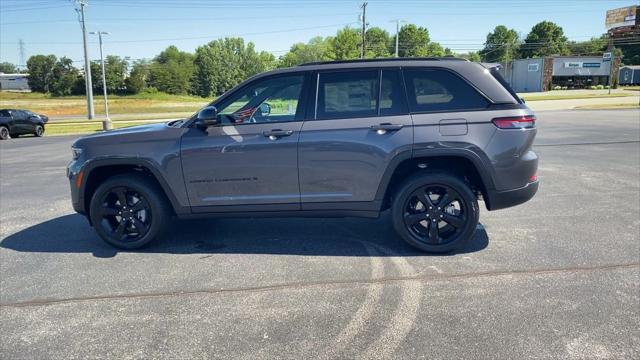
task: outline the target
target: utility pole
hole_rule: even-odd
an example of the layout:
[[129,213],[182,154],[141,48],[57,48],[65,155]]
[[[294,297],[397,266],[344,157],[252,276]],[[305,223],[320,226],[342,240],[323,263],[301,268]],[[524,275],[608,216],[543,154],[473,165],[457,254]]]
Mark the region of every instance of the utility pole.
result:
[[87,43],[87,35],[85,23],[84,8],[86,5],[86,0],[76,0],[76,5],[77,3],[80,7],[79,11],[76,7],[76,11],[79,13],[81,26],[83,35],[84,56],[85,68],[85,81],[87,100],[87,108],[88,112],[87,117],[90,120],[94,118],[95,114],[93,104],[93,100],[92,85],[90,63],[88,52]]
[[102,78],[102,83],[104,99],[105,113],[105,118],[102,123],[103,123],[103,130],[107,131],[112,129],[112,123],[109,117],[108,106],[107,90],[106,79],[105,65],[103,53],[103,46],[102,35],[109,35],[108,32],[97,31],[99,32],[89,32],[93,35],[98,35],[99,39],[100,53],[101,64]]
[[367,2],[364,2],[361,7],[362,9],[362,42],[361,55],[361,59],[364,59],[365,53],[366,32],[366,8],[368,4]]
[[26,66],[25,52],[25,48],[23,39],[19,39],[19,50],[20,62],[20,66]]
[[399,57],[399,39],[400,23],[404,23],[405,21],[398,19],[394,19],[396,20],[392,20],[389,22],[394,22],[396,23],[396,27],[395,46],[395,56],[396,58]]

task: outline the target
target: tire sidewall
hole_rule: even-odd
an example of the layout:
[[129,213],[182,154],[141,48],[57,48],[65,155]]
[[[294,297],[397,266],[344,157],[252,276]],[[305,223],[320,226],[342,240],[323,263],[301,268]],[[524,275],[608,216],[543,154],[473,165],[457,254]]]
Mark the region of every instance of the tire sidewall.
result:
[[[466,245],[474,235],[479,219],[479,207],[476,197],[467,184],[456,176],[445,173],[433,172],[435,173],[423,173],[412,176],[403,183],[394,197],[392,204],[392,216],[394,228],[405,241],[411,245],[421,250],[429,252],[438,253],[450,252],[461,248]],[[458,239],[445,244],[439,245],[426,244],[415,239],[408,230],[404,222],[404,206],[409,196],[419,188],[429,184],[447,186],[453,188],[463,199],[466,210],[467,222]]]
[[[90,205],[90,213],[91,221],[95,230],[102,239],[108,243],[116,247],[126,249],[133,249],[140,248],[156,238],[162,235],[170,217],[167,206],[166,201],[155,184],[149,181],[142,176],[134,175],[119,175],[107,180],[97,188],[92,197]],[[111,238],[104,230],[101,225],[101,218],[95,215],[100,207],[105,194],[115,187],[125,187],[133,190],[139,193],[148,200],[151,210],[151,222],[150,227],[146,234],[139,240],[131,242],[118,241]]]
[[42,137],[44,134],[44,127],[41,125],[36,125],[35,132],[34,131],[35,136],[40,137]]

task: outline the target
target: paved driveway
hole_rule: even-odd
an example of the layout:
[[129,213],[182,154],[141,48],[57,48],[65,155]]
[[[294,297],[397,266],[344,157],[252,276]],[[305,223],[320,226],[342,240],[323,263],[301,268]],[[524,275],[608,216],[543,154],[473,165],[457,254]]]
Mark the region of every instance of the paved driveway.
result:
[[163,358],[478,358],[640,358],[640,114],[637,110],[540,112],[536,149],[541,156],[539,193],[532,201],[516,208],[483,213],[474,241],[460,253],[438,256],[424,255],[403,244],[393,233],[387,213],[379,219],[228,219],[176,222],[168,239],[137,252],[114,250],[100,241],[82,216],[72,214],[64,172],[73,137],[20,138],[0,143],[0,353],[3,358],[84,358],[88,357]]

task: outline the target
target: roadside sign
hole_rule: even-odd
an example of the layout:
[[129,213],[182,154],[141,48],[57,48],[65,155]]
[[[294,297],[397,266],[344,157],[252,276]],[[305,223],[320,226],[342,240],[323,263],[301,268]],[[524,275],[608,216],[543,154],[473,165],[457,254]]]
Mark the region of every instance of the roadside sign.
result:
[[607,52],[603,53],[603,62],[610,61],[611,61],[612,55],[612,53],[610,52]]

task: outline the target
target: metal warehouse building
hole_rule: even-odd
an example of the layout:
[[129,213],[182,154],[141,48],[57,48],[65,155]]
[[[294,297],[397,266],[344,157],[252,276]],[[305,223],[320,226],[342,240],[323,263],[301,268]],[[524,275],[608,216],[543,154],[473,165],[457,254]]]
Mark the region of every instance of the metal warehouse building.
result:
[[[503,75],[516,92],[538,92],[551,90],[555,85],[569,88],[585,88],[598,85],[608,85],[610,70],[611,72],[612,61],[603,61],[602,56],[557,56],[553,57],[521,59],[513,61],[503,71]],[[620,59],[615,59],[617,64]]]
[[619,76],[619,85],[640,85],[640,65],[636,65],[634,66],[625,66],[620,69]]
[[30,89],[28,83],[28,74],[19,73],[15,74],[5,73],[0,73],[0,90],[12,90],[29,91]]

